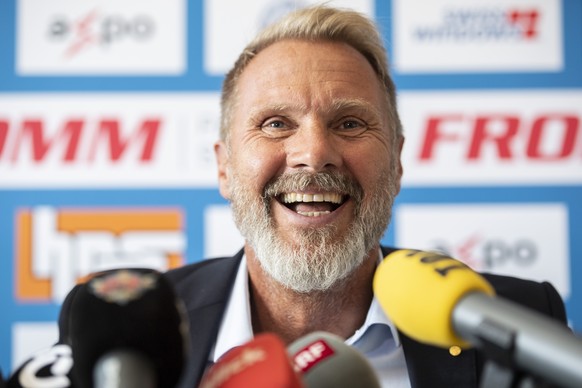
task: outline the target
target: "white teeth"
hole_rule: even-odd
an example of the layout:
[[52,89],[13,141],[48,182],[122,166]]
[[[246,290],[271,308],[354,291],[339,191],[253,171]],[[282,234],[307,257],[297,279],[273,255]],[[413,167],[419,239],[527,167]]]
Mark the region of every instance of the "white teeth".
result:
[[284,203],[307,202],[329,202],[337,204],[341,203],[342,195],[337,193],[308,194],[294,193],[286,193],[282,196],[282,200]]
[[316,217],[331,213],[328,211],[309,212],[303,212],[299,211],[298,214],[309,217]]

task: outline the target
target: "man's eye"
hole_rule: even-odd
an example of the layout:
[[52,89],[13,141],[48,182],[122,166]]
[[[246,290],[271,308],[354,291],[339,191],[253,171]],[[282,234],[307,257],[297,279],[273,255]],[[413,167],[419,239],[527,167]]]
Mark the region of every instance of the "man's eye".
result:
[[345,121],[342,123],[342,127],[345,129],[355,129],[363,127],[361,123],[354,120],[347,120],[349,121]]
[[264,121],[261,125],[261,130],[266,134],[272,137],[283,137],[288,136],[291,132],[293,128],[292,123],[284,119],[274,119],[276,118]]
[[277,120],[273,120],[275,121],[267,122],[265,126],[269,128],[278,129],[284,128],[285,127],[285,123],[283,121]]
[[288,127],[287,123],[285,121],[276,119],[274,120],[270,120],[265,122],[260,126],[265,130],[269,131],[287,129]]
[[342,120],[337,129],[341,134],[351,136],[355,136],[360,134],[364,132],[367,128],[366,124],[359,120],[352,119]]

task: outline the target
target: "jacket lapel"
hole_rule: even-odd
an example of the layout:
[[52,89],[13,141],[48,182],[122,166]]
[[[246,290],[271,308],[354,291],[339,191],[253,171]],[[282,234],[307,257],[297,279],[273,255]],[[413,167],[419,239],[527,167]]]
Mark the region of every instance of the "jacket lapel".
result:
[[177,292],[187,303],[185,307],[189,321],[190,341],[192,352],[188,357],[185,373],[178,386],[182,388],[189,388],[197,386],[208,364],[208,357],[217,335],[222,317],[226,306],[242,255],[242,251],[232,258],[211,259],[192,265],[198,267],[194,270],[189,270],[187,265],[182,272],[180,268],[168,275],[174,283]]
[[405,356],[408,371],[411,382],[411,386],[415,388],[423,388],[476,387],[478,386],[475,351],[471,349],[461,351],[459,355],[453,356],[449,353],[449,349],[440,348],[420,343],[412,339],[399,331],[399,334]]
[[[399,335],[403,348],[410,380],[412,387],[417,388],[477,387],[478,383],[477,379],[476,356],[474,350],[463,350],[458,356],[453,356],[449,353],[449,349],[440,348],[420,343],[412,339],[399,330]],[[382,247],[382,252],[385,257],[396,250],[394,248]]]

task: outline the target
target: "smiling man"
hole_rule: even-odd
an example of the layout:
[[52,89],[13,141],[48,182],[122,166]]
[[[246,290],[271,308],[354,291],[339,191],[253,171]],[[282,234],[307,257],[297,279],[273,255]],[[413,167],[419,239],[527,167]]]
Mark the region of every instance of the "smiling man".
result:
[[[379,35],[370,41],[364,32],[375,32],[368,21],[353,14],[343,14],[345,24],[350,16],[363,27],[359,30],[355,25],[338,34],[338,39],[321,39],[327,24],[317,20],[321,17],[331,17],[336,12],[322,8],[306,12],[293,21],[298,24],[285,29],[278,25],[268,29],[251,44],[226,79],[223,100],[222,140],[215,145],[221,194],[231,201],[236,224],[246,240],[244,252],[250,281],[252,325],[254,332],[267,331],[275,332],[288,342],[317,329],[329,331],[348,338],[362,325],[372,298],[371,282],[380,255],[379,241],[388,224],[393,200],[399,189],[401,175],[400,156],[403,140],[394,104],[393,86],[388,76],[383,84],[365,54],[374,57],[377,68],[386,68],[383,52],[375,52],[369,41],[379,42]],[[345,42],[345,38],[361,43],[357,49]]]
[[[404,139],[396,105],[395,88],[389,75],[386,54],[380,35],[373,22],[358,13],[325,7],[315,7],[296,11],[262,31],[244,50],[225,79],[222,94],[221,138],[215,145],[221,194],[230,201],[236,225],[245,239],[245,246],[235,257],[206,260],[167,273],[186,303],[190,319],[192,357],[182,387],[192,387],[199,381],[206,368],[231,349],[246,343],[259,333],[273,332],[288,344],[314,331],[325,331],[338,335],[365,355],[384,387],[474,387],[478,385],[484,359],[473,350],[452,356],[449,351],[418,343],[397,330],[379,306],[372,290],[372,282],[377,265],[393,248],[381,247],[379,242],[389,223],[394,199],[398,192],[403,171],[400,160]],[[487,277],[503,296],[519,301],[564,321],[564,305],[552,286],[503,277]]]
[[[362,291],[361,284],[369,284],[378,254],[378,242],[388,224],[392,202],[398,190],[401,173],[399,158],[403,137],[394,133],[399,126],[390,122],[386,93],[379,83],[373,69],[362,54],[345,43],[287,40],[270,45],[257,55],[240,76],[235,97],[238,102],[233,110],[226,139],[216,144],[221,194],[231,201],[236,223],[247,242],[245,249],[250,276],[256,292],[265,297],[306,297],[305,293],[353,288]],[[295,57],[274,67],[273,59]],[[316,297],[326,299],[333,296],[329,293],[318,293]],[[353,300],[349,303],[360,309],[362,300]]]

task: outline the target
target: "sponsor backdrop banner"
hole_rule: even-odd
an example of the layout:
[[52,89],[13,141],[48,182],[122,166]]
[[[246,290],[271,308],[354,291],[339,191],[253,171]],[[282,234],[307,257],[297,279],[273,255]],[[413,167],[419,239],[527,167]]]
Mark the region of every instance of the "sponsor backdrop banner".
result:
[[[56,320],[64,296],[72,286],[94,270],[141,265],[162,270],[237,251],[243,243],[230,217],[230,209],[218,193],[212,145],[218,135],[219,95],[222,78],[244,45],[256,31],[294,7],[316,3],[308,0],[209,0],[141,1],[88,0],[3,0],[0,4],[0,312],[0,367],[7,374],[35,352],[57,340]],[[393,221],[382,242],[408,248],[444,250],[476,269],[553,282],[565,300],[573,330],[582,331],[582,254],[582,2],[575,0],[348,0],[330,2],[363,12],[378,20],[389,51],[406,137],[403,159],[405,171],[402,191],[396,202]]]

